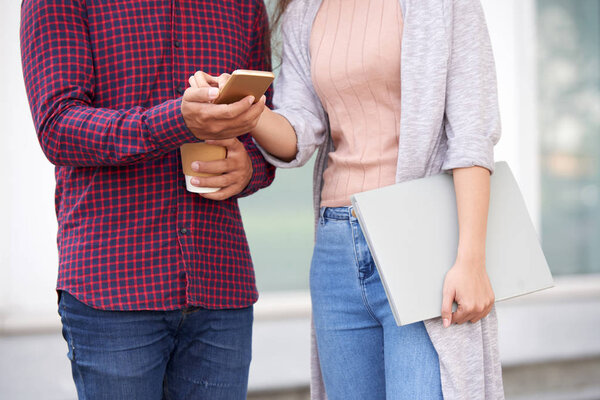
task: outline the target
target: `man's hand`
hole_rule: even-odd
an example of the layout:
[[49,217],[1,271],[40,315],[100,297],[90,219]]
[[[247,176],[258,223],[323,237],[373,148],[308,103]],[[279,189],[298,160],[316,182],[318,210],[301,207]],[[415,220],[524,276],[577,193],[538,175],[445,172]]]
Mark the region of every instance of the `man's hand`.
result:
[[246,188],[253,174],[253,170],[251,160],[243,144],[237,138],[223,140],[210,140],[205,143],[223,146],[227,148],[227,155],[225,159],[221,160],[205,162],[199,161],[194,161],[191,167],[193,171],[203,173],[220,174],[222,175],[207,177],[194,177],[191,181],[192,185],[202,187],[214,187],[222,189],[212,193],[199,194],[207,199],[216,200],[224,200],[238,194]]
[[231,104],[215,104],[209,103],[218,97],[219,88],[209,86],[191,87],[186,90],[182,98],[181,111],[188,129],[199,139],[224,139],[233,138],[249,132],[255,128],[265,106],[264,97],[254,105],[254,97],[250,96]]
[[189,79],[190,86],[194,88],[203,87],[214,87],[220,89],[222,89],[230,78],[232,74],[224,73],[217,77],[208,74],[202,71],[198,71],[193,75]]

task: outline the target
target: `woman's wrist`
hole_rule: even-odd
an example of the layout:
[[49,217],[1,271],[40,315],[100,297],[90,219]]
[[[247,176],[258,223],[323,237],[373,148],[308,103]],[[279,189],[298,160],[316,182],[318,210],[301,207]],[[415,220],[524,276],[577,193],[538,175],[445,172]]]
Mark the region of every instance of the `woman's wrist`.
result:
[[255,128],[250,133],[261,147],[274,156],[284,161],[288,162],[292,160],[296,157],[297,152],[296,135],[294,130],[290,123],[283,117],[269,109],[265,108],[262,113]]
[[481,268],[485,269],[485,248],[476,248],[470,247],[466,249],[459,248],[456,259],[456,263],[465,266],[476,268]]

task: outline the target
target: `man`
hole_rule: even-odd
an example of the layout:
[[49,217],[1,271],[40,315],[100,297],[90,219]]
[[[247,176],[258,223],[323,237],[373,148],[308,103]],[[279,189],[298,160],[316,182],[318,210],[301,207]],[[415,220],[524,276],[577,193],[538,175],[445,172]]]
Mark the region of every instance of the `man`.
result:
[[[210,104],[218,89],[186,88],[189,76],[199,69],[216,75],[239,68],[269,70],[267,15],[262,1],[160,0],[25,0],[22,6],[21,45],[24,76],[34,122],[43,151],[56,168],[56,209],[58,221],[59,274],[58,279],[59,309],[77,391],[80,399],[245,399],[251,351],[252,306],[257,298],[253,268],[236,200],[270,184],[275,172],[264,160],[248,135],[237,136],[254,128],[265,104],[248,98],[228,106]],[[202,196],[187,192],[178,149],[182,144],[219,138],[228,151],[227,160],[194,164],[195,170],[223,174],[194,181],[197,186],[222,187],[220,191]]]

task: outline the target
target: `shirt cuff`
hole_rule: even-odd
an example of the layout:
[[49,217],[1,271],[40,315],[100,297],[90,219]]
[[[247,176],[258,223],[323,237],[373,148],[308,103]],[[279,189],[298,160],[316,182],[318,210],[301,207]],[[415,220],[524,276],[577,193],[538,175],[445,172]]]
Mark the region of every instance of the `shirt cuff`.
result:
[[253,171],[251,179],[246,187],[238,194],[233,197],[238,198],[245,197],[252,194],[261,189],[270,185],[274,179],[275,171],[275,167],[266,162],[266,161],[259,150],[254,144],[253,140],[249,135],[245,135],[239,138],[242,141],[251,160]]
[[144,117],[144,122],[149,134],[149,138],[158,146],[162,148],[176,148],[186,143],[202,142],[189,130],[181,113],[181,98],[170,100],[146,110]]

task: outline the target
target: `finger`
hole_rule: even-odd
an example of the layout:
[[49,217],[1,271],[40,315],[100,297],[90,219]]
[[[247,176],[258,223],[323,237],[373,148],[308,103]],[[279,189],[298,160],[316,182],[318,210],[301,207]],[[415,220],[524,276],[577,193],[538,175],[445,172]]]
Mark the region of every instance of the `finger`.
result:
[[188,79],[191,87],[195,88],[207,86],[217,87],[216,78],[212,77],[212,76],[201,71],[198,71]]
[[476,315],[469,321],[474,323],[484,318],[491,312],[493,305],[493,303],[488,306],[481,312],[476,314]]
[[486,311],[485,316],[483,317],[485,317],[490,314],[494,306],[494,305],[493,301],[491,305],[490,305]]
[[211,111],[214,117],[218,119],[233,119],[238,118],[241,116],[251,108],[254,100],[254,96],[248,96],[243,99],[237,102],[229,104],[219,104],[215,105]]
[[213,100],[218,97],[219,93],[219,89],[212,87],[190,87],[184,92],[183,99],[189,102],[200,102],[204,103],[209,102]]
[[201,187],[218,188],[220,189],[225,188],[235,183],[235,177],[230,176],[233,174],[221,174],[221,175],[205,177],[193,177],[191,180],[191,184],[194,186]]
[[222,89],[230,78],[231,76],[230,74],[224,73],[217,78],[218,84],[219,89]]
[[230,160],[226,158],[226,159],[211,161],[193,161],[191,167],[193,171],[199,173],[216,174],[220,174],[224,173],[229,172],[233,169]]
[[477,310],[473,310],[471,314],[465,319],[473,323],[479,321],[485,314],[485,309],[480,309],[479,311]]
[[444,288],[443,293],[442,305],[441,314],[443,325],[446,328],[450,326],[453,321],[452,310],[452,306],[454,302],[455,296],[455,290],[448,288]]
[[264,110],[264,103],[259,102],[254,104],[249,108],[247,112],[240,116],[242,125],[249,131],[253,129],[256,125],[261,115]]
[[194,77],[198,86],[198,87],[209,86],[218,88],[218,80],[217,78],[202,71],[197,71],[194,75]]
[[209,193],[199,194],[203,197],[210,200],[218,201],[222,201],[227,199],[237,194],[242,190],[237,189],[237,185],[231,185],[231,186],[223,188],[213,193]]
[[259,118],[263,111],[264,111],[265,105],[263,101],[262,100],[258,102],[252,105],[252,106],[248,111],[252,118]]
[[217,145],[225,147],[228,149],[228,152],[236,149],[241,142],[236,138],[230,138],[228,139],[217,139],[205,140],[204,143],[206,144],[213,145]]
[[465,313],[461,306],[462,305],[458,305],[457,310],[453,313],[452,314],[452,322],[456,324],[462,324],[464,321]]
[[469,320],[475,317],[475,314],[471,311],[469,307],[466,307],[460,304],[459,304],[456,311],[453,314],[452,318],[453,322],[460,325]]

